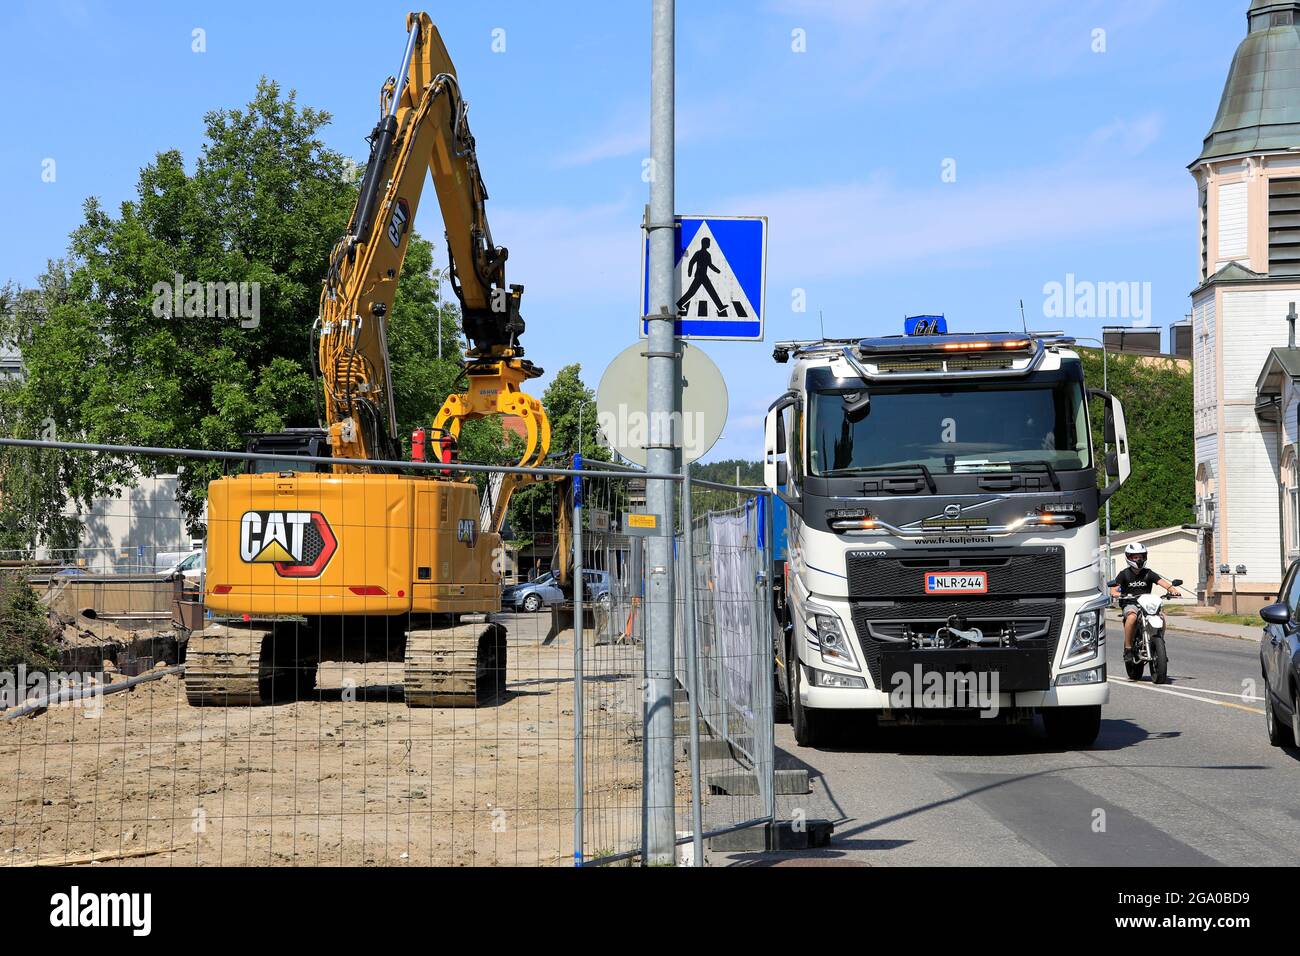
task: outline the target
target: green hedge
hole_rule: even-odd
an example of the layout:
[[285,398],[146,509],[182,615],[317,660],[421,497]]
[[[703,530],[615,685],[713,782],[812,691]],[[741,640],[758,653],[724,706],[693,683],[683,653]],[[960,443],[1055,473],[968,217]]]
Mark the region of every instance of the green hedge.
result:
[[[1190,363],[1109,353],[1106,358],[1108,388],[1124,405],[1129,440],[1132,472],[1129,480],[1110,502],[1112,531],[1152,529],[1194,522],[1195,518],[1195,466],[1193,423],[1193,387]],[[1079,349],[1088,387],[1103,388],[1103,365],[1101,352],[1094,349]],[[1102,403],[1094,402],[1092,409],[1094,436],[1100,458],[1102,427]]]

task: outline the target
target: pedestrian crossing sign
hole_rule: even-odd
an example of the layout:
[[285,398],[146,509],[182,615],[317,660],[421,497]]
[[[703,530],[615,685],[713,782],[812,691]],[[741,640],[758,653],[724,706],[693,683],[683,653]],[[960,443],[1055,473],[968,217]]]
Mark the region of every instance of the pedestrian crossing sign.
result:
[[[676,333],[684,338],[761,341],[764,337],[764,318],[767,217],[677,216],[675,220],[676,306]],[[646,239],[643,249],[641,315],[649,314],[649,243]],[[641,320],[641,335],[648,335],[647,321]]]

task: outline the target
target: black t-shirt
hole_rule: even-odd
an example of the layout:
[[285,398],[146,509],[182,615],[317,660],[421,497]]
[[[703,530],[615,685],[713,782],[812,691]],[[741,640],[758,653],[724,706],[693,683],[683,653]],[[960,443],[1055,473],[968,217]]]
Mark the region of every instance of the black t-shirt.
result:
[[1136,571],[1130,567],[1126,567],[1119,574],[1116,579],[1120,592],[1120,600],[1134,600],[1138,596],[1151,593],[1153,588],[1161,579],[1161,575],[1148,567]]

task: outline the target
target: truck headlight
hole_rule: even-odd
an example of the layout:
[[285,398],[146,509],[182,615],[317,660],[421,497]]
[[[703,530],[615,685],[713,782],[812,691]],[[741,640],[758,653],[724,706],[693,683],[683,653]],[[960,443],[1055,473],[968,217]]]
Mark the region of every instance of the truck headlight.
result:
[[858,666],[850,641],[838,617],[827,609],[813,614],[809,624],[809,630],[816,633],[823,661],[857,670]]
[[1076,614],[1062,666],[1067,667],[1089,660],[1097,656],[1105,634],[1104,605],[1086,607]]

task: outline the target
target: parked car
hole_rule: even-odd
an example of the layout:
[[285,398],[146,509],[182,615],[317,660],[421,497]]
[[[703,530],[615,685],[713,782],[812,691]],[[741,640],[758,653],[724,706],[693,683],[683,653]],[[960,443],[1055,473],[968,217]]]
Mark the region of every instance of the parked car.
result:
[[1292,562],[1287,571],[1276,602],[1262,609],[1260,615],[1265,625],[1260,647],[1264,686],[1264,708],[1269,742],[1275,746],[1295,746],[1300,743],[1300,560]]
[[[547,572],[534,580],[504,588],[502,594],[503,608],[532,613],[562,602],[564,596],[553,572]],[[609,572],[589,569],[583,572],[585,585],[584,596],[587,602],[608,602],[610,589]]]
[[173,578],[178,574],[182,576],[186,585],[198,585],[203,572],[205,559],[203,550],[192,550],[161,571],[166,578]]
[[507,587],[502,591],[502,604],[504,608],[519,611],[535,612],[562,600],[563,595],[553,572],[548,572],[531,581]]

